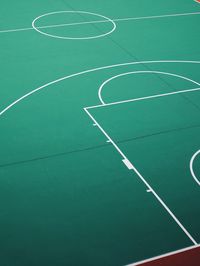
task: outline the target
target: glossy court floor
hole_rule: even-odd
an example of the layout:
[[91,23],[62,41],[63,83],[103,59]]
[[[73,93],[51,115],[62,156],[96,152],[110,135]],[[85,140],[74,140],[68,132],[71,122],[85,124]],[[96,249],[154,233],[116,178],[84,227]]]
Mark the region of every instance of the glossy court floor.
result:
[[200,242],[200,80],[200,47],[199,42],[200,4],[192,0],[144,1],[139,0],[109,1],[102,0],[22,1],[2,1],[0,14],[0,181],[0,266],[54,266],[112,266],[135,265],[140,261],[156,256],[190,247],[197,247]]

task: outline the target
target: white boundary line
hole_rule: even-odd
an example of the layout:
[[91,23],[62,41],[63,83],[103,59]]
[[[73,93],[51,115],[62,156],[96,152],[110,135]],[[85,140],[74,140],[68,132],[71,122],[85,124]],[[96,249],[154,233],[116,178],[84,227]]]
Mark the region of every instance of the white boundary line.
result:
[[[145,179],[130,161],[119,148],[116,144],[105,131],[91,114],[88,110],[93,108],[102,107],[108,106],[121,103],[143,100],[153,98],[162,97],[177,94],[200,90],[200,88],[196,88],[196,89],[185,90],[169,93],[150,96],[139,98],[129,100],[125,101],[111,103],[109,104],[105,104],[105,103],[101,101],[101,97],[99,97],[99,98],[102,103],[101,105],[89,107],[85,107],[84,109],[85,111],[95,124],[106,137],[123,158],[122,160],[129,170],[133,170],[143,182],[147,187],[147,191],[152,193],[160,203],[170,215],[183,231],[189,238],[193,243],[194,245],[188,248],[182,249],[169,253],[149,259],[145,260],[141,262],[130,264],[129,266],[139,265],[142,263],[148,262],[156,259],[175,254],[191,249],[195,248],[200,246],[196,241],[181,223],[168,207],[148,183]],[[198,85],[200,85],[199,83],[190,79],[186,78],[182,76],[178,76]],[[117,76],[113,77],[108,81],[125,74],[122,74]],[[105,86],[105,84],[108,80],[104,83]]]
[[[152,193],[168,213],[174,220],[177,224],[193,243],[194,245],[187,248],[181,249],[155,257],[135,263],[127,265],[128,266],[134,266],[143,264],[143,263],[152,261],[161,258],[175,254],[195,248],[200,247],[200,246],[197,242],[187,230],[179,220],[164,202],[158,195],[145,179],[125,155],[111,138],[106,132],[100,125],[97,121],[91,114],[88,110],[91,107],[88,107],[84,108],[85,111],[92,120],[94,123],[106,137],[109,141],[123,158],[122,160],[129,170],[133,170],[147,187],[147,191]],[[112,104],[108,104],[106,105],[101,105],[101,107],[106,106]],[[174,94],[176,93],[170,93],[170,95]],[[149,98],[151,97],[147,97],[145,98]],[[194,157],[197,155],[196,153]],[[187,90],[190,91],[192,90]],[[137,100],[139,99],[134,99]],[[200,152],[199,150],[198,153]]]
[[123,161],[129,162],[129,165],[133,166],[128,170],[132,170],[142,181],[146,186],[149,191],[151,191],[151,192],[163,207],[177,224],[182,230],[186,235],[192,242],[195,246],[199,244],[197,242],[193,237],[187,230],[179,220],[169,208],[161,198],[150,185],[142,175],[136,168],[133,164],[125,155],[115,142],[112,139],[108,134],[97,121],[91,114],[88,110],[87,107],[83,109],[85,110],[85,111],[90,118],[96,125],[99,129],[105,136],[114,147],[117,151],[122,157],[122,161],[125,162]]
[[161,255],[148,259],[142,261],[127,265],[125,266],[135,266],[150,262],[160,259],[168,257],[174,255],[185,252],[195,249],[200,247],[200,245],[196,245],[198,246],[192,246],[185,248],[181,249],[171,252]]
[[[112,19],[113,22],[117,22],[140,20],[156,19],[165,18],[176,17],[187,16],[200,15],[200,12],[193,12],[191,13],[182,13],[172,14],[158,15],[152,16],[136,17],[120,18]],[[70,23],[53,25],[49,25],[37,27],[39,29],[52,28],[68,26],[82,25],[87,24],[102,23],[106,23],[109,21],[107,20],[99,20],[95,21],[91,21],[79,23]],[[0,30],[0,33],[6,33],[17,32],[34,30],[34,28],[32,27],[29,27],[25,28],[20,28],[14,29]]]
[[137,98],[135,98],[127,100],[115,102],[104,104],[103,104],[92,106],[87,107],[87,109],[91,109],[105,107],[115,105],[127,103],[132,102],[141,101],[151,99],[163,97],[179,94],[191,92],[200,91],[200,88],[193,88],[195,89],[182,90],[174,92],[161,94],[153,95]]
[[[106,104],[103,100],[102,95],[102,91],[105,86],[106,85],[112,81],[120,77],[121,77],[134,74],[159,74],[171,76],[179,78],[190,82],[199,86],[200,86],[200,83],[197,82],[184,76],[179,75],[167,72],[155,71],[132,71],[134,72],[129,72],[120,74],[112,77],[103,82],[99,89],[98,94],[99,99],[103,105],[107,105]],[[130,101],[129,99],[128,101]]]
[[192,176],[198,185],[200,186],[200,182],[196,176],[193,169],[193,165],[194,161],[199,154],[200,154],[200,150],[198,150],[192,157],[190,161],[190,171]]
[[[184,64],[200,64],[200,61],[178,60],[155,60],[151,61],[139,61],[135,62],[123,63],[105,66],[92,69],[84,71],[69,75],[63,77],[50,82],[31,91],[25,94],[11,103],[11,104],[4,108],[0,113],[0,117],[6,113],[6,112],[19,103],[35,93],[40,91],[47,87],[57,83],[71,78],[76,77],[90,73],[91,73],[107,69],[129,66],[133,65],[150,64],[175,64],[179,63]],[[149,187],[149,191],[151,191],[151,188],[145,180],[136,169],[134,169],[144,183]],[[119,151],[117,146],[115,147],[122,156],[126,161],[127,159],[120,149],[119,148]],[[105,132],[105,136],[107,136],[108,140],[115,146],[115,144],[110,138],[105,131],[101,132]],[[191,240],[194,244],[194,246],[199,246],[193,238],[191,236]],[[89,114],[89,112],[87,109],[87,113]],[[97,126],[96,122],[94,124]],[[190,238],[190,233],[188,237]],[[162,199],[161,202],[159,203],[162,203]],[[87,108],[83,109],[86,110],[86,109]]]
[[34,94],[44,89],[45,88],[62,81],[75,77],[83,75],[90,73],[97,72],[97,71],[109,69],[121,67],[134,65],[149,64],[165,64],[169,63],[174,64],[180,63],[189,64],[200,64],[200,61],[179,60],[155,60],[153,61],[140,61],[125,63],[118,64],[95,68],[93,69],[87,70],[73,74],[69,75],[63,77],[50,82],[31,91],[25,94],[19,98],[14,101],[6,107],[0,111],[0,116],[1,116],[17,104]]
[[200,2],[197,0],[193,0],[197,3],[200,4]]

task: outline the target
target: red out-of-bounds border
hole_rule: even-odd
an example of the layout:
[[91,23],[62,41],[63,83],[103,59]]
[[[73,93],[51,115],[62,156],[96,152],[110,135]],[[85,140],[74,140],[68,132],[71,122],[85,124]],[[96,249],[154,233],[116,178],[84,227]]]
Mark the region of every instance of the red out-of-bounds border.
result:
[[144,266],[200,266],[200,247],[198,247],[186,251],[182,251],[173,255],[171,255],[157,259],[144,263],[137,265]]
[[194,0],[195,2],[200,3],[200,0]]

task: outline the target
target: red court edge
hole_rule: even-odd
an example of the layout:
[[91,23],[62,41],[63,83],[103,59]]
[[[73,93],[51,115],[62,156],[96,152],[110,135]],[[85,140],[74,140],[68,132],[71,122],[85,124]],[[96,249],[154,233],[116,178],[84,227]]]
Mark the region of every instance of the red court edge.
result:
[[151,261],[145,263],[137,264],[139,266],[200,266],[200,247],[197,247],[186,251],[182,251],[173,255],[169,255],[161,258],[155,259],[154,259]]

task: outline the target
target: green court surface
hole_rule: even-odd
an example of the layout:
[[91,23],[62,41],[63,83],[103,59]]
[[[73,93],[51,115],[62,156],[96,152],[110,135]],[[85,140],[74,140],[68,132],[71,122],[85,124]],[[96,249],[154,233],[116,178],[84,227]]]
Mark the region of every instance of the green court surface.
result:
[[200,38],[198,32],[198,26],[200,22],[200,4],[191,0],[148,1],[130,0],[119,1],[91,0],[23,1],[17,2],[4,1],[1,5],[0,20],[0,200],[0,266],[79,266],[113,266],[136,265],[141,261],[157,256],[187,248],[199,246],[200,240],[200,63]]

